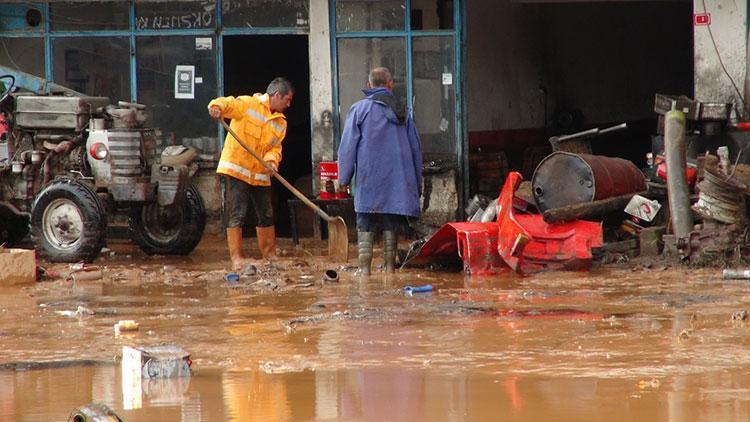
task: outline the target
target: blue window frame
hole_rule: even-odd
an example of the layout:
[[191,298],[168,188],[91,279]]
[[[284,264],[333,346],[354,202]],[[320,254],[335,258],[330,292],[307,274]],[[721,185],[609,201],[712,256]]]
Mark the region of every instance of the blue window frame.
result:
[[[405,99],[409,108],[414,110],[416,122],[422,138],[425,161],[444,160],[461,168],[466,168],[464,153],[466,137],[464,133],[461,65],[464,60],[463,37],[465,3],[458,0],[442,2],[447,7],[434,13],[433,9],[419,9],[424,2],[419,0],[330,0],[331,45],[334,80],[334,102],[335,146],[337,147],[341,135],[342,123],[351,104],[362,97],[359,88],[364,88],[369,68],[386,65],[392,72],[396,83],[394,94]],[[431,6],[441,3],[430,1]]]
[[[309,0],[288,0],[281,2],[270,0],[147,0],[125,1],[102,1],[0,3],[0,63],[62,85],[73,84],[72,88],[89,94],[110,96],[112,101],[127,100],[133,102],[168,95],[169,89],[162,86],[173,78],[173,70],[167,73],[166,64],[173,66],[181,60],[196,65],[196,72],[203,68],[202,83],[212,91],[196,92],[195,103],[224,95],[223,35],[306,35],[309,31]],[[180,59],[169,53],[161,60],[153,49],[159,39],[166,37],[180,42]],[[217,125],[215,130],[203,125],[187,125],[182,132],[192,132],[194,136],[215,135],[220,145],[223,139],[223,130]],[[156,116],[169,114],[167,108],[174,108],[179,101],[172,98],[162,98],[156,106]],[[182,103],[181,120],[196,110],[196,104]],[[179,133],[181,126],[164,118],[154,124],[168,128],[174,126]],[[195,133],[198,127],[212,133]],[[138,78],[145,78],[141,88]],[[262,8],[262,14],[252,13]],[[204,111],[205,103],[199,109]]]

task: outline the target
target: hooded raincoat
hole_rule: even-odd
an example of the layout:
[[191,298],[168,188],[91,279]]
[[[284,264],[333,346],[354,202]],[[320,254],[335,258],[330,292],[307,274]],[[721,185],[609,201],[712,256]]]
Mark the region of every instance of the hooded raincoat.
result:
[[422,157],[420,141],[416,126],[411,116],[400,112],[401,121],[390,104],[395,103],[393,95],[386,87],[362,90],[367,97],[353,104],[348,113],[338,152],[338,175],[340,184],[349,185],[356,172],[354,205],[356,213],[370,213],[393,214],[416,217],[420,216],[420,205],[419,200],[422,190]]
[[[270,110],[268,94],[254,94],[253,96],[223,97],[212,100],[207,107],[218,106],[222,111],[222,116],[232,119],[229,127],[242,138],[246,146],[250,148],[265,161],[278,166],[282,158],[282,142],[286,134],[287,124],[284,114],[280,113],[275,113]],[[219,163],[217,167],[217,173],[228,175],[252,185],[259,186],[270,186],[271,175],[260,162],[244,149],[231,134],[227,134]]]

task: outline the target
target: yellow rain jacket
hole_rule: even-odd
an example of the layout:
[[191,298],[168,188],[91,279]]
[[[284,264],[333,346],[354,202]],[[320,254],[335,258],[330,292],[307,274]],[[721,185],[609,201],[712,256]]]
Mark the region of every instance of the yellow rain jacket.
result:
[[[250,148],[266,161],[273,163],[278,167],[282,157],[282,142],[286,134],[287,124],[284,114],[271,112],[269,105],[269,94],[255,94],[253,96],[223,97],[212,100],[207,107],[218,106],[222,111],[222,115],[231,119],[230,128],[241,137],[246,146]],[[252,185],[263,186],[270,186],[271,175],[260,162],[249,153],[228,132],[217,169],[217,173],[228,175]]]

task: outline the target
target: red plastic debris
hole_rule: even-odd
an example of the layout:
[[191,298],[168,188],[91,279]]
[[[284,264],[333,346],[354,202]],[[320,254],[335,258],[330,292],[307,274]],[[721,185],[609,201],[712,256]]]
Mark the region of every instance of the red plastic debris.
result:
[[566,269],[576,270],[589,268],[592,259],[591,248],[603,246],[603,233],[601,223],[578,220],[569,222],[550,224],[546,223],[540,214],[515,214],[512,204],[515,191],[523,179],[518,172],[510,172],[498,198],[498,253],[508,266],[519,272],[532,272],[541,270]]
[[562,269],[578,270],[589,268],[592,259],[591,248],[603,246],[602,223],[582,221],[549,224],[545,223],[540,214],[516,214],[513,205],[515,191],[523,179],[518,172],[510,172],[498,198],[498,222],[483,223],[471,222],[447,223],[425,242],[417,255],[408,261],[408,265],[423,265],[434,262],[445,262],[456,259],[456,255],[462,260],[464,271],[473,275],[496,274],[512,270],[523,273]]

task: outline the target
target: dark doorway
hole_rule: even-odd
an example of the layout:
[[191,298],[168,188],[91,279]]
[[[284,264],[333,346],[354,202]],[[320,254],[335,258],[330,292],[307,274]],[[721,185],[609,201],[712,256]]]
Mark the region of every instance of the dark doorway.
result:
[[[287,134],[283,144],[283,157],[279,173],[293,185],[300,178],[311,175],[311,130],[310,113],[308,37],[301,35],[263,35],[261,36],[224,36],[224,91],[226,96],[252,95],[257,92],[265,92],[268,83],[276,76],[283,76],[290,80],[295,88],[295,95],[291,106],[285,113],[288,125]],[[287,200],[294,196],[275,179],[273,183],[274,199],[274,207],[277,235],[283,237],[291,237],[290,221]],[[254,236],[255,217],[251,211],[245,223],[247,235]]]

